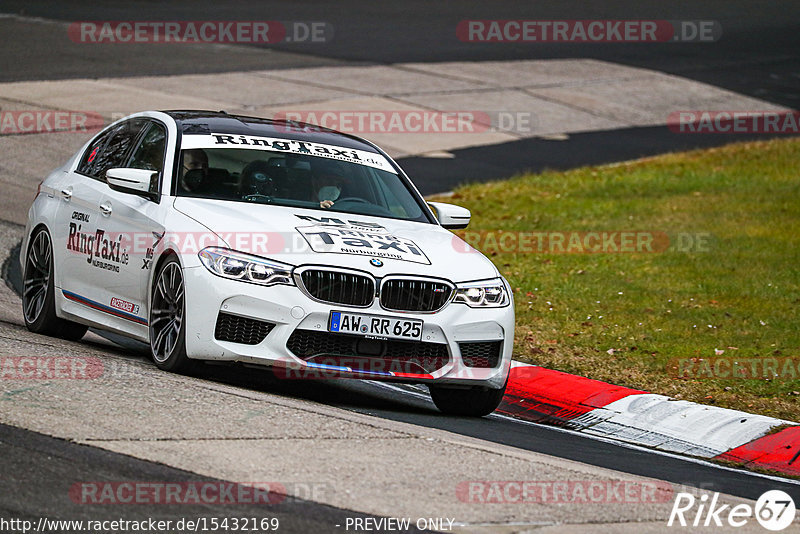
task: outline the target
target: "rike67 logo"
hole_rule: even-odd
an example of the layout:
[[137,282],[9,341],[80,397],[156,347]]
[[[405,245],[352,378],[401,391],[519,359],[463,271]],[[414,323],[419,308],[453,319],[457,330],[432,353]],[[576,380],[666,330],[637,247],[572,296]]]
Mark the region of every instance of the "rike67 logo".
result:
[[761,495],[754,506],[744,503],[733,506],[719,502],[720,494],[715,492],[709,501],[708,494],[703,494],[698,498],[691,494],[682,492],[677,494],[668,521],[668,527],[676,523],[683,527],[689,526],[698,527],[730,527],[737,528],[745,525],[754,518],[764,528],[771,531],[782,531],[792,524],[796,514],[795,503],[791,496],[780,490],[770,490]]

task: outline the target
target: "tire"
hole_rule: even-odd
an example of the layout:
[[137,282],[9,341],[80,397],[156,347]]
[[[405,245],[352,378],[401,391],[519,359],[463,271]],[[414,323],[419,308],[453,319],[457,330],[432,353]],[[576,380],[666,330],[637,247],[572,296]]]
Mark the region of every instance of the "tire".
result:
[[57,337],[69,340],[76,341],[83,337],[89,327],[57,317],[55,307],[55,292],[52,242],[48,231],[42,227],[32,234],[26,255],[23,277],[22,301],[25,324],[29,331],[39,334]]
[[187,357],[185,345],[185,307],[183,273],[180,265],[175,257],[171,256],[167,261],[162,264],[154,280],[149,318],[149,326],[151,355],[157,367],[163,370],[179,373],[186,373],[194,368],[194,362]]
[[499,389],[495,389],[479,386],[455,389],[444,386],[429,386],[431,397],[434,403],[441,412],[450,415],[480,417],[491,414],[499,405],[503,398],[506,389],[505,385]]

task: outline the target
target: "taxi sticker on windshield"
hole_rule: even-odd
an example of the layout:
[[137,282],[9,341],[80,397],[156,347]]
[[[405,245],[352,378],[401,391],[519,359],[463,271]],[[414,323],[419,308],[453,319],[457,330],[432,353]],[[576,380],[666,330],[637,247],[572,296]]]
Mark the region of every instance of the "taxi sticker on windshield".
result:
[[213,133],[209,135],[183,135],[181,149],[216,148],[238,148],[256,150],[266,150],[320,157],[373,167],[390,172],[395,172],[388,160],[380,154],[361,150],[305,141],[266,137],[232,134]]

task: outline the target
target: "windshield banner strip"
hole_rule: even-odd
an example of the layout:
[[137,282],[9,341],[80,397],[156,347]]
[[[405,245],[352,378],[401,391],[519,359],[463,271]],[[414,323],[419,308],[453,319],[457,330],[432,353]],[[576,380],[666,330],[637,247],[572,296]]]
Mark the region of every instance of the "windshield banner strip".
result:
[[380,154],[354,149],[305,141],[276,138],[233,134],[213,133],[209,135],[197,135],[191,134],[182,136],[182,149],[213,148],[230,148],[286,152],[328,158],[368,166],[395,173],[395,171],[387,159]]

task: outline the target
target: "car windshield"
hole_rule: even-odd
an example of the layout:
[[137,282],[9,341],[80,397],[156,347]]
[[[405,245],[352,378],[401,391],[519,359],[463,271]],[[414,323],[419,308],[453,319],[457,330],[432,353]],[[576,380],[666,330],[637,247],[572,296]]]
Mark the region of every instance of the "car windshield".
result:
[[177,196],[306,208],[334,212],[341,212],[416,221],[430,222],[423,210],[417,197],[397,174],[370,166],[311,155],[236,148],[196,148],[182,150],[176,192]]

